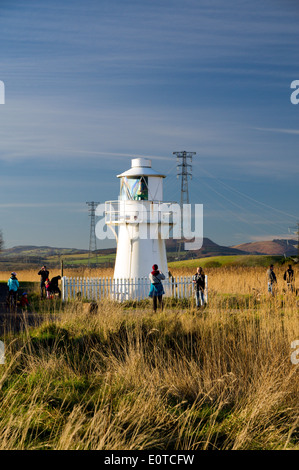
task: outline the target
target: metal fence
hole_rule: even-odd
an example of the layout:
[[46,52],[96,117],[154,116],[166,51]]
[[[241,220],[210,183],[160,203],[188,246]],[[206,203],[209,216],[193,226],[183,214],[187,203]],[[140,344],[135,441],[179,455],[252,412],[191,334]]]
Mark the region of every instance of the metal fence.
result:
[[[84,299],[95,301],[106,299],[104,298],[118,301],[137,300],[148,298],[151,283],[148,278],[129,279],[97,278],[68,277],[64,276],[62,279],[62,301]],[[181,298],[189,298],[194,295],[192,277],[172,277],[162,282],[166,297]],[[208,299],[208,280],[206,275],[205,303],[207,303]]]

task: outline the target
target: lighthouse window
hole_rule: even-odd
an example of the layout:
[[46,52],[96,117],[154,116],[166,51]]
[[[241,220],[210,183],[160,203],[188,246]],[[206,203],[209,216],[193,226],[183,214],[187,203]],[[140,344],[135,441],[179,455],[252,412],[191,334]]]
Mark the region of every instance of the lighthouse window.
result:
[[148,184],[147,177],[142,177],[137,180],[135,197],[133,198],[136,200],[148,200]]
[[148,177],[133,178],[135,179],[131,178],[123,177],[121,184],[121,199],[126,200],[148,200]]
[[123,200],[128,200],[132,199],[131,194],[131,188],[129,182],[130,180],[127,178],[125,177],[121,179],[121,188],[120,193],[122,201]]

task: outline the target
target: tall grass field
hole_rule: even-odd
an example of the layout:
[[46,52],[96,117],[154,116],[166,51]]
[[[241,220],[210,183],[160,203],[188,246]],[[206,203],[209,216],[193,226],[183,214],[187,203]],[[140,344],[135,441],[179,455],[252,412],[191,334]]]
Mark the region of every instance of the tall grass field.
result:
[[[155,450],[171,451],[182,450],[299,450],[299,349],[297,356],[294,345],[299,338],[299,299],[296,293],[288,291],[283,280],[284,266],[275,266],[278,283],[274,297],[267,293],[266,267],[216,266],[205,267],[209,285],[209,301],[207,307],[196,309],[193,297],[178,300],[165,298],[164,309],[153,313],[151,300],[119,303],[107,300],[99,302],[96,309],[90,309],[88,303],[81,301],[62,303],[58,300],[38,300],[38,277],[36,271],[20,271],[17,276],[21,282],[33,283],[30,293],[31,311],[41,322],[35,326],[28,326],[24,311],[23,328],[18,333],[6,329],[0,338],[5,345],[5,361],[0,367],[0,450]],[[111,276],[112,270],[88,272],[75,270],[64,273],[69,276]],[[174,265],[169,267],[174,276],[192,275],[196,267]],[[11,273],[1,272],[0,280],[6,281]]]

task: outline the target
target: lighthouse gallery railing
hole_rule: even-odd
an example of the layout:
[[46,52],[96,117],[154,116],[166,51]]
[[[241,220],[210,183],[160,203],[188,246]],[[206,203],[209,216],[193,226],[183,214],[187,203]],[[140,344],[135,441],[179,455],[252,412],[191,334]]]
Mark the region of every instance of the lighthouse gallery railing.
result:
[[119,201],[105,201],[105,220],[106,224],[117,224],[130,223],[134,224],[139,223],[145,223],[149,222],[158,223],[172,224],[180,220],[180,206],[176,203],[172,202],[154,201],[137,201],[133,200],[127,201],[117,200]]
[[[148,297],[150,286],[150,281],[148,278],[130,279],[96,278],[69,277],[64,276],[62,279],[62,301],[86,299],[92,301],[99,301],[103,299],[109,299],[118,301],[135,300],[140,300]],[[163,281],[163,285],[166,297],[179,298],[191,298],[194,294],[194,289],[192,281],[192,277],[184,277],[172,277]],[[208,280],[206,275],[205,301],[208,302]]]

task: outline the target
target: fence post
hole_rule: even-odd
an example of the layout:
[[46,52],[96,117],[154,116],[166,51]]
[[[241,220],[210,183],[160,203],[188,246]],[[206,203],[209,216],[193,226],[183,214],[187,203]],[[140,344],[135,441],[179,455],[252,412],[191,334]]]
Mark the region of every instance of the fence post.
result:
[[62,302],[66,301],[65,300],[65,294],[66,282],[66,278],[64,277],[63,276],[61,280],[62,294]]
[[81,276],[80,281],[80,297],[82,300],[83,296],[83,294],[82,296],[83,292],[83,280]]
[[112,278],[110,278],[109,281],[109,296],[108,294],[109,298],[111,298],[112,290]]

